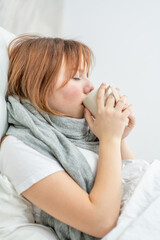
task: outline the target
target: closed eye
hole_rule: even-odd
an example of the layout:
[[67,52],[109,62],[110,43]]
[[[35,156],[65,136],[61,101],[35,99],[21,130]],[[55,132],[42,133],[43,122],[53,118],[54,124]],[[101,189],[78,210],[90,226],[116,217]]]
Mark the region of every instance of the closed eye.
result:
[[76,77],[72,78],[75,80],[80,80],[82,78]]

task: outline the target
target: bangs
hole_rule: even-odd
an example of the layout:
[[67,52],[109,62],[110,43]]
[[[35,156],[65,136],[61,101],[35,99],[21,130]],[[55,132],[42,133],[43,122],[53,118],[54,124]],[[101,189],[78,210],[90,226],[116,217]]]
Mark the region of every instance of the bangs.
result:
[[87,73],[87,78],[89,75],[90,71],[93,64],[94,57],[92,51],[86,45],[79,42],[78,41],[66,40],[64,43],[64,59],[66,70],[66,79],[63,85],[64,86],[70,79],[74,77],[78,70],[79,69],[81,68],[83,70]]

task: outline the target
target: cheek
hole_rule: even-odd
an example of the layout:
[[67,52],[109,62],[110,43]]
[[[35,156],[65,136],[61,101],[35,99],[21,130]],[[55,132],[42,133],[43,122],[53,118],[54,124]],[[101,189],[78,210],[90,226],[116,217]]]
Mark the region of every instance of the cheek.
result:
[[68,83],[64,89],[63,94],[65,99],[71,101],[75,100],[75,101],[80,99],[81,97],[81,92],[79,87],[77,86],[75,86],[71,84],[69,85]]

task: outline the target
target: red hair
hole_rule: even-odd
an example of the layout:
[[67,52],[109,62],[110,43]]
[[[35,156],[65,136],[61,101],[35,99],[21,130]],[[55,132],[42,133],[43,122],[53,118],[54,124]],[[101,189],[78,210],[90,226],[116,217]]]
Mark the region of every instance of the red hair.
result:
[[66,80],[63,85],[64,86],[70,79],[74,77],[80,66],[83,58],[84,68],[86,67],[88,74],[93,61],[93,54],[91,50],[84,44],[80,42],[72,40],[67,40],[59,38],[52,38],[42,37],[34,35],[23,35],[16,38],[10,43],[8,48],[9,58],[8,82],[7,97],[11,95],[17,95],[20,99],[25,98],[30,100],[37,109],[47,113],[50,113],[60,115],[65,115],[50,108],[48,104],[48,96],[51,86],[54,87],[54,85],[57,81],[58,77],[61,67],[63,58],[64,58],[66,66],[67,71],[66,76]]

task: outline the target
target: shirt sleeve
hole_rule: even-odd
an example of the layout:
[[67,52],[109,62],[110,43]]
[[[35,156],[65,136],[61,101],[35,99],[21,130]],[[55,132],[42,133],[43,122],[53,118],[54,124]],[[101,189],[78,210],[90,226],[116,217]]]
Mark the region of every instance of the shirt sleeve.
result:
[[60,171],[64,171],[63,167],[55,160],[57,159],[51,159],[38,152],[22,142],[15,137],[11,136],[8,136],[4,141],[2,144],[0,151],[0,170],[4,176],[5,175],[6,175],[13,185],[16,190],[18,194],[20,194],[37,182],[50,175],[56,172]]

